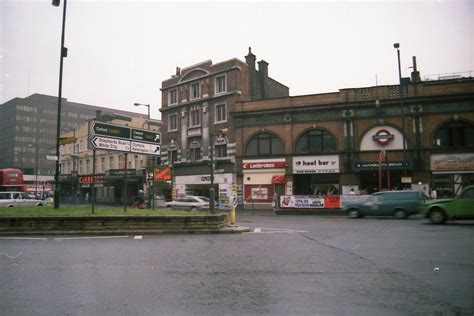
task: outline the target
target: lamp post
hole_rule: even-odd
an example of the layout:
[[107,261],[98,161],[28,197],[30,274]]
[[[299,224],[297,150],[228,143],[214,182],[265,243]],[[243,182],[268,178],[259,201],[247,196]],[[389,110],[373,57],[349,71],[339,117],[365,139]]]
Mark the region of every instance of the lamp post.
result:
[[[152,168],[153,172],[153,180],[152,178],[153,184],[153,194],[151,204],[152,204],[152,208],[154,211],[155,205],[155,158],[153,155],[152,160],[153,158],[153,164]],[[150,130],[150,104],[134,103],[134,106],[146,106],[148,110],[148,130]],[[147,162],[150,161],[147,158]],[[148,167],[148,163],[147,163],[147,167]],[[148,194],[149,196],[149,192],[147,192]]]
[[37,190],[38,184],[38,149],[38,144],[32,145],[34,144],[29,144],[28,147],[35,147],[35,195],[37,198],[38,194]]
[[[66,11],[67,4],[67,0],[64,0],[63,7],[62,30],[61,40],[60,55],[59,85],[58,92],[57,120],[56,151],[56,164],[55,173],[54,204],[54,208],[58,209],[60,205],[59,197],[60,193],[59,186],[60,160],[59,161],[60,151],[60,138],[61,116],[61,109],[62,87],[63,63],[64,57],[67,57],[67,49],[64,45],[65,33]],[[52,0],[52,5],[58,7],[60,4],[60,0]]]
[[209,210],[211,214],[214,213],[215,203],[214,204],[215,199],[214,182],[214,157],[213,152],[214,146],[214,134],[210,132],[210,165],[211,163],[210,170],[210,186],[209,195],[210,197]]
[[[396,50],[397,50],[398,68],[399,80],[400,100],[401,114],[402,132],[403,160],[403,164],[407,163],[406,162],[406,150],[405,133],[405,129],[404,108],[404,103],[403,99],[404,95],[402,80],[401,72],[400,51],[399,49],[400,45],[399,43],[394,43],[393,45]],[[407,166],[404,166],[404,174],[406,177],[407,171]]]
[[146,106],[148,109],[148,120],[150,120],[150,104],[134,103],[134,106]]

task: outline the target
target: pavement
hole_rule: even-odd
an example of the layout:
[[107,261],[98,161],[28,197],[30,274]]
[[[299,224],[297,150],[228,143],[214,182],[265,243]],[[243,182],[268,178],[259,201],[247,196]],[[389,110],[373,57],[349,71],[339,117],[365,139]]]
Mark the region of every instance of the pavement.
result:
[[330,216],[348,216],[345,212],[340,209],[326,209],[322,208],[304,209],[298,209],[294,208],[282,209],[273,210],[272,208],[264,209],[236,209],[237,214],[241,213],[242,214],[265,215],[307,215]]

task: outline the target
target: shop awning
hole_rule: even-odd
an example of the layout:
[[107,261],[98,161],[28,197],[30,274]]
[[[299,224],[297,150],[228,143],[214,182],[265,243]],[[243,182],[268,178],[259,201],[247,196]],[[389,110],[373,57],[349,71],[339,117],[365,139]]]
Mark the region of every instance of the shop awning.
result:
[[285,179],[285,175],[273,175],[272,178],[272,184],[284,184],[286,183]]

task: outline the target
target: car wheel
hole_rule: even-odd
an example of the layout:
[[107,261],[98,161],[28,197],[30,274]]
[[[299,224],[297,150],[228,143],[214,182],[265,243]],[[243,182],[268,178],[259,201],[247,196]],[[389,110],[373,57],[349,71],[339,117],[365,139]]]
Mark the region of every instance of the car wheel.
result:
[[441,224],[445,222],[446,220],[446,216],[442,210],[438,208],[436,208],[432,210],[429,217],[431,222],[435,224]]
[[407,217],[407,213],[405,211],[401,209],[396,209],[394,213],[394,217],[398,219],[406,219]]
[[198,209],[194,206],[193,205],[190,209],[190,211],[195,211]]
[[360,212],[358,210],[354,209],[350,209],[349,212],[349,218],[356,219],[354,218],[359,218],[360,216]]
[[37,204],[37,206],[42,207],[43,205],[44,204],[41,203]]

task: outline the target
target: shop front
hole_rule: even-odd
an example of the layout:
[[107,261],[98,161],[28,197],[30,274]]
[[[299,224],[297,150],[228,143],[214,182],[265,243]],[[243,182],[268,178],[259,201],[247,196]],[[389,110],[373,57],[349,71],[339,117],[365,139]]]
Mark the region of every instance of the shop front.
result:
[[339,155],[320,155],[318,156],[307,156],[293,157],[293,182],[294,184],[293,195],[336,195],[340,193],[339,180]]
[[437,193],[437,198],[449,198],[460,194],[463,188],[470,185],[474,185],[474,153],[460,153],[456,154],[434,154],[430,156],[430,167],[432,174],[432,187]]
[[[210,174],[202,174],[200,175],[190,175],[174,176],[174,183],[177,196],[184,195],[205,196],[209,197],[209,192],[211,181]],[[220,209],[228,209],[229,207],[230,199],[232,195],[232,186],[236,181],[234,173],[214,173],[214,188]]]
[[287,164],[285,158],[279,159],[269,159],[247,160],[243,160],[242,166],[243,174],[243,201],[244,205],[261,206],[270,206],[272,203],[272,197],[275,190],[280,196],[285,194],[286,177],[285,177]]
[[125,193],[126,195],[127,204],[131,204],[135,198],[143,189],[144,177],[143,170],[127,169],[125,174],[125,169],[111,169],[106,172],[104,176],[104,184],[100,187],[96,189],[96,199],[98,203],[117,204],[123,204],[125,200]]
[[411,188],[412,182],[412,163],[406,156],[406,141],[403,146],[403,135],[397,128],[386,125],[379,125],[368,130],[361,139],[359,159],[352,162],[352,170],[359,173],[360,182],[359,185],[360,192],[369,194],[381,190],[385,190]]

